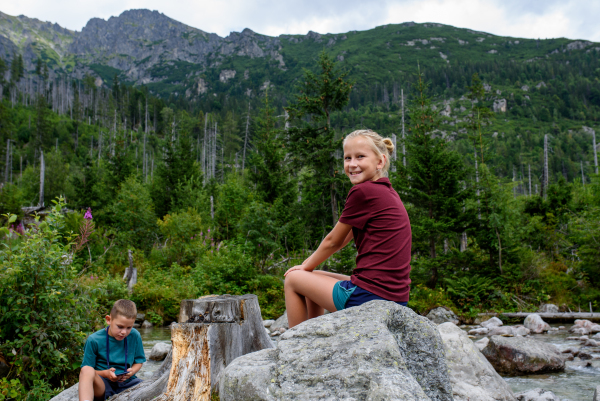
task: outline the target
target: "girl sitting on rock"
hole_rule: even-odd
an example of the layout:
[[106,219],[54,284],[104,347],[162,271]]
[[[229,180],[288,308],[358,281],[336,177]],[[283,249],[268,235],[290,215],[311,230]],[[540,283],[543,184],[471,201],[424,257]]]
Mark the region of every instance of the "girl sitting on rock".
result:
[[[408,216],[397,192],[393,189],[387,176],[394,145],[389,138],[384,139],[372,130],[359,130],[351,133],[344,140],[344,170],[353,186],[349,192],[342,215],[333,229],[324,239],[316,251],[300,265],[290,268],[285,274],[285,299],[290,328],[308,319],[322,315],[325,309],[332,312],[359,305],[374,300],[387,300],[406,306],[410,289],[411,229]],[[351,277],[345,275],[315,270],[317,266],[349,243],[354,238],[357,249],[356,266]]]

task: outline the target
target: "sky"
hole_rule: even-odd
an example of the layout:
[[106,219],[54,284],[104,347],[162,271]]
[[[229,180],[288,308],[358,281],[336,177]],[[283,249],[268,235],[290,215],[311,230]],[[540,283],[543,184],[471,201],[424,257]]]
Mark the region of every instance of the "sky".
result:
[[46,21],[55,22],[68,29],[80,31],[91,17],[107,19],[129,9],[145,8],[158,11],[174,19],[201,30],[223,36],[249,28],[258,33],[274,36],[282,34],[305,34],[310,30],[321,33],[341,33],[353,30],[364,30],[389,23],[416,22],[435,22],[505,36],[528,38],[549,38],[566,37],[572,39],[584,39],[600,42],[600,31],[597,26],[600,15],[600,1],[594,0],[388,0],[310,0],[294,1],[278,0],[178,0],[172,1],[150,0],[0,0],[0,11],[10,15],[24,15]]

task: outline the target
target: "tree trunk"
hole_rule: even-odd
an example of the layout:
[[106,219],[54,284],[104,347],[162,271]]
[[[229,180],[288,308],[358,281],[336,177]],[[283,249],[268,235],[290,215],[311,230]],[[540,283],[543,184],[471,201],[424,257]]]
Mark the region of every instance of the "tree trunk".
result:
[[41,150],[40,163],[40,185],[39,202],[38,206],[43,207],[44,205],[44,191],[45,169],[45,164],[43,154],[43,150]]
[[209,296],[193,300],[182,300],[178,323],[172,325],[172,338],[173,348],[157,372],[149,379],[137,386],[118,395],[112,401],[143,401],[156,399],[158,401],[193,400],[209,401],[213,392],[217,391],[221,372],[237,357],[266,348],[273,348],[273,344],[264,329],[258,300],[254,294],[239,296]]

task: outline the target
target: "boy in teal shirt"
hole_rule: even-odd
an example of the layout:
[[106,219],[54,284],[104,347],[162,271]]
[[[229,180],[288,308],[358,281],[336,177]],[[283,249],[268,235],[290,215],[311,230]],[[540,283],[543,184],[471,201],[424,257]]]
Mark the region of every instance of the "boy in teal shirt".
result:
[[135,303],[129,300],[122,299],[115,302],[109,316],[106,316],[107,327],[96,332],[89,336],[85,345],[83,362],[81,368],[79,386],[79,401],[100,401],[134,386],[142,382],[134,375],[139,371],[146,360],[140,334],[133,326],[135,322],[137,311]]

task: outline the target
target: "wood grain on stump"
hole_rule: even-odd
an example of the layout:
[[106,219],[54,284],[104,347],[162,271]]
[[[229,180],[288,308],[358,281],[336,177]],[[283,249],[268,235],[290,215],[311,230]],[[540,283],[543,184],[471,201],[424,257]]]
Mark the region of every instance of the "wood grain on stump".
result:
[[209,296],[191,300],[182,300],[178,323],[171,326],[172,350],[156,373],[148,380],[116,397],[113,401],[143,401],[155,399],[161,401],[210,400],[211,391],[216,391],[220,375],[226,366],[239,356],[267,348],[274,347],[263,326],[258,299],[254,294],[239,296]]

